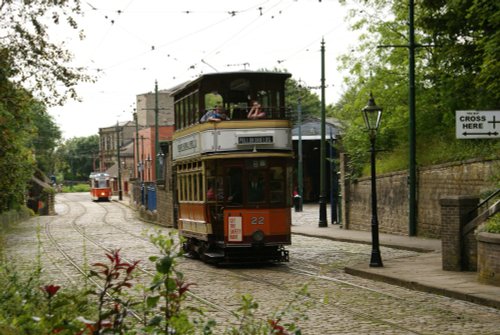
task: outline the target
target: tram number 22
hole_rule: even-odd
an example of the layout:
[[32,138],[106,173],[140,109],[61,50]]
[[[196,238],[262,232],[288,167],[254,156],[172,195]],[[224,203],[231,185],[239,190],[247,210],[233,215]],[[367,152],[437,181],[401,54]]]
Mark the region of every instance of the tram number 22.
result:
[[265,223],[264,217],[251,217],[251,224],[253,225],[257,225],[257,224],[261,225]]

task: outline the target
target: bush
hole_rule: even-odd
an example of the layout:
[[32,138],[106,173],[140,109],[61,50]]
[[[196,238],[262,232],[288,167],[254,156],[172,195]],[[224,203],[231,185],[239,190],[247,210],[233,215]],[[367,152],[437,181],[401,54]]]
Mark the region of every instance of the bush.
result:
[[51,333],[70,334],[76,334],[83,324],[77,320],[77,316],[92,315],[91,309],[93,305],[89,303],[83,291],[73,289],[61,290],[59,285],[41,285],[40,280],[40,269],[27,274],[20,272],[14,267],[3,262],[0,266],[0,284],[2,288],[0,295],[0,320],[1,318],[0,334],[47,334]]
[[65,185],[62,187],[62,191],[63,193],[82,192],[90,192],[90,186],[87,184],[84,183],[80,184],[74,184],[76,185],[71,184],[68,186],[69,185]]
[[[183,306],[192,284],[187,282],[182,273],[176,269],[178,258],[182,256],[182,240],[172,232],[167,235],[158,234],[149,236],[151,241],[159,250],[160,255],[149,257],[156,267],[156,273],[142,300],[131,295],[127,291],[133,287],[133,275],[138,265],[137,261],[130,263],[122,259],[119,249],[106,253],[107,262],[95,262],[89,276],[100,282],[99,286],[89,289],[80,289],[70,288],[66,290],[55,284],[42,284],[40,277],[42,270],[39,264],[34,271],[25,276],[10,265],[1,257],[0,263],[0,334],[169,334],[214,334],[215,321],[206,318],[201,310]],[[274,313],[271,317],[262,319],[256,316],[258,305],[250,295],[243,295],[237,315],[238,323],[224,330],[223,334],[233,335],[248,334],[257,335],[261,334],[298,335],[303,334],[295,322],[305,319],[304,312],[309,307],[307,303],[292,301],[281,311]],[[131,308],[144,308],[141,320],[130,317],[134,312]],[[304,288],[298,296],[307,295]]]
[[500,213],[495,214],[495,215],[488,219],[484,226],[484,231],[491,233],[496,233],[500,234]]

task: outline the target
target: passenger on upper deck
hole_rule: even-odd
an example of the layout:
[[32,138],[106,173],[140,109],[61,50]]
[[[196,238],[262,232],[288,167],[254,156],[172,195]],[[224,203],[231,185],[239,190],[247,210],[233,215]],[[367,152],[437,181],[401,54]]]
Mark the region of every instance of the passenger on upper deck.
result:
[[252,106],[247,116],[248,119],[258,119],[263,118],[267,115],[266,114],[263,110],[262,112],[261,105],[257,102],[259,101],[253,101]]
[[200,122],[203,123],[208,121],[215,122],[219,122],[223,120],[230,120],[230,119],[225,112],[220,106],[216,105],[214,109],[208,111],[201,117]]

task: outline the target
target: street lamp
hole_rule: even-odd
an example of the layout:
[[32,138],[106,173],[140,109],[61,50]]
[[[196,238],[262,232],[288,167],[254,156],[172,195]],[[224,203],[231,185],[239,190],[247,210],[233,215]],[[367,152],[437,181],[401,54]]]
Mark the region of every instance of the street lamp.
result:
[[378,221],[377,210],[376,178],[375,159],[375,147],[376,133],[380,124],[382,112],[382,108],[376,105],[372,93],[370,93],[370,98],[367,105],[363,109],[362,111],[366,127],[370,134],[371,150],[371,187],[372,209],[371,231],[372,233],[372,250],[371,254],[370,267],[383,267],[379,245]]
[[160,147],[160,150],[158,154],[157,155],[158,160],[157,160],[159,163],[159,175],[157,175],[157,180],[164,180],[164,161],[165,155],[161,149]]

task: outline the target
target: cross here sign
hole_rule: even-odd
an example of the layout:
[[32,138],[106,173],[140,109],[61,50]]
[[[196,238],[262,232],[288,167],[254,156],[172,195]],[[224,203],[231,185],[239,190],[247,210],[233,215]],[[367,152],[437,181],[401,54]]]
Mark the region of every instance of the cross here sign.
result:
[[500,111],[484,111],[467,110],[463,111],[456,111],[456,139],[473,139],[496,138],[500,138]]

